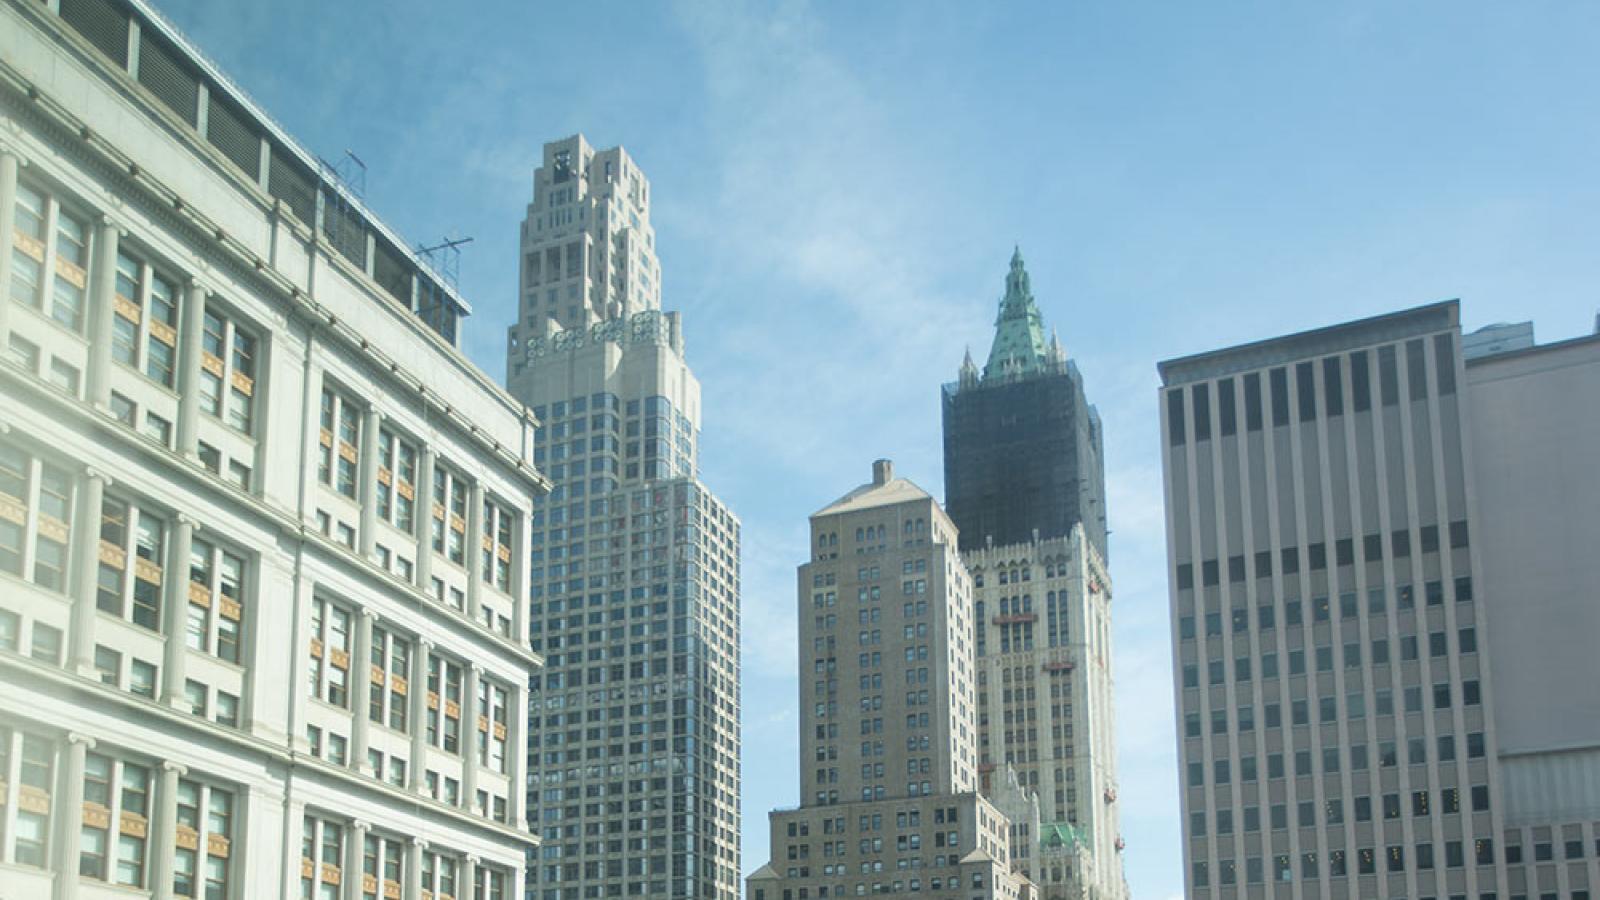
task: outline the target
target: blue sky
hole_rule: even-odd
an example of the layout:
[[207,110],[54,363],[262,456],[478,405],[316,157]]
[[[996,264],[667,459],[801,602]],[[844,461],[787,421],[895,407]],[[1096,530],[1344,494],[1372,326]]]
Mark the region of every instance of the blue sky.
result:
[[1582,3],[774,3],[476,3],[157,0],[168,14],[311,150],[333,160],[348,147],[368,162],[367,201],[414,243],[468,234],[460,286],[476,307],[463,346],[486,371],[503,378],[504,329],[514,314],[517,232],[542,142],[580,131],[601,146],[624,143],[651,179],[666,307],[684,312],[689,356],[704,385],[704,478],[744,519],[744,871],[767,859],[766,810],[797,802],[793,569],[805,556],[805,516],[865,479],[876,456],[940,495],[939,383],[952,379],[966,344],[985,354],[1012,244],[1021,243],[1047,324],[1056,327],[1104,416],[1114,565],[1122,809],[1128,875],[1139,898],[1182,894],[1155,394],[1157,360],[1456,296],[1467,326],[1533,318],[1542,341],[1589,332],[1599,303],[1600,6]]

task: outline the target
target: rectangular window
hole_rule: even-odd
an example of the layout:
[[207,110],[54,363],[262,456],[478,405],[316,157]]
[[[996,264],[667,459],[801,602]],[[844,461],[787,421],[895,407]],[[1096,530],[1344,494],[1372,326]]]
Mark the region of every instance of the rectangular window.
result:
[[200,405],[203,411],[223,421],[232,429],[248,436],[252,433],[257,370],[257,340],[253,333],[240,325],[208,298],[203,319],[202,351],[200,371]]
[[318,596],[313,602],[313,615],[309,665],[311,695],[342,708],[348,708],[349,694],[349,676],[352,615],[349,610]]
[[357,495],[356,479],[359,466],[361,411],[353,402],[326,386],[322,393],[319,471],[319,481],[354,501]]

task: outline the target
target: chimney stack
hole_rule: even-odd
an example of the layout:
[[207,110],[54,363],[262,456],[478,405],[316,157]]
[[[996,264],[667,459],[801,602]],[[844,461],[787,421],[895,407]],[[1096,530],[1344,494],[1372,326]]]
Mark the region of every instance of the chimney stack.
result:
[[874,461],[873,466],[873,485],[883,485],[888,483],[893,477],[893,464],[891,460],[885,459],[879,459]]

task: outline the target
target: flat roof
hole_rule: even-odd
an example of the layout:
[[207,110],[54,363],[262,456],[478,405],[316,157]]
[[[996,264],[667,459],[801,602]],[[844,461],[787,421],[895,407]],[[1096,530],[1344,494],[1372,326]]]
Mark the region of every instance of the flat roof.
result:
[[1409,309],[1173,359],[1157,363],[1163,386],[1186,383],[1342,351],[1367,345],[1441,331],[1459,325],[1459,300],[1451,299]]
[[123,2],[157,30],[161,36],[188,57],[188,61],[224,91],[230,100],[255,121],[264,134],[308,169],[319,185],[337,192],[345,203],[359,214],[373,230],[384,238],[418,268],[418,274],[432,280],[448,299],[464,314],[471,315],[471,306],[436,268],[380,218],[357,196],[338,180],[322,177],[323,161],[298,141],[173,23],[148,0],[123,0]]

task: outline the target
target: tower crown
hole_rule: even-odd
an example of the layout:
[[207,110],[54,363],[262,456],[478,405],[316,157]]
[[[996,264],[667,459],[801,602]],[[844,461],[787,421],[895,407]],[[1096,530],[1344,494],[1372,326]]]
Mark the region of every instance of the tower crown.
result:
[[1014,250],[1006,280],[1006,288],[996,321],[996,333],[983,374],[983,380],[1012,378],[1045,370],[1049,358],[1042,325],[1042,318],[1031,292],[1030,280],[1019,247]]

